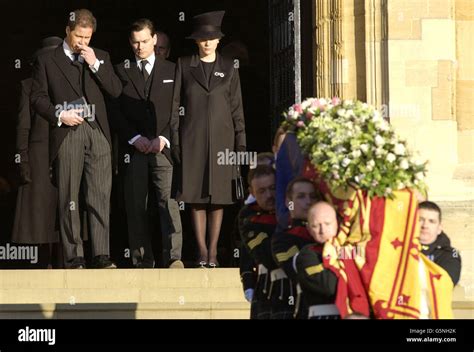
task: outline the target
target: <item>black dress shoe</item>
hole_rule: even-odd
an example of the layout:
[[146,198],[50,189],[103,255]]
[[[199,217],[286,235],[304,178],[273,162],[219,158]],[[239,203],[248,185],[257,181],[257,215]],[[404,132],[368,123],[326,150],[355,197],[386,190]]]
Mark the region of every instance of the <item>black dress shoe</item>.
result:
[[82,269],[86,268],[85,261],[83,257],[75,257],[70,261],[69,268],[72,269]]
[[95,257],[94,256],[92,263],[92,267],[98,269],[116,269],[117,267],[110,259],[110,257],[106,255],[99,255]]
[[155,264],[155,263],[153,260],[152,262],[143,260],[142,258],[137,258],[137,261],[135,265],[134,266],[135,268],[139,268],[143,269],[148,268],[154,268]]

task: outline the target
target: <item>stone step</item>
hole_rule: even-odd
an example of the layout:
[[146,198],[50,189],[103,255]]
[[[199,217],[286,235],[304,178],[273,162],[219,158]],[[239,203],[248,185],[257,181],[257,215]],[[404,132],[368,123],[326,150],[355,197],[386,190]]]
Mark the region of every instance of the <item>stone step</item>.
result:
[[51,303],[41,304],[22,304],[0,305],[0,319],[248,319],[249,315],[249,304],[246,302],[191,302],[183,304],[175,303],[165,303],[97,303],[77,304],[73,305],[67,304],[55,304]]
[[[229,269],[155,269],[79,270],[0,270],[0,319],[29,319],[33,318],[66,319],[76,318],[129,319],[248,319],[250,306],[244,298],[237,268]],[[474,318],[474,287],[456,286],[453,297],[453,310],[457,318]]]
[[0,277],[0,287],[4,289],[37,289],[46,288],[51,289],[56,288],[60,289],[93,288],[113,289],[118,288],[135,289],[172,288],[241,288],[239,272],[237,268],[223,268],[215,269],[198,268],[194,269],[118,269],[114,270],[100,269],[72,270],[2,270]]

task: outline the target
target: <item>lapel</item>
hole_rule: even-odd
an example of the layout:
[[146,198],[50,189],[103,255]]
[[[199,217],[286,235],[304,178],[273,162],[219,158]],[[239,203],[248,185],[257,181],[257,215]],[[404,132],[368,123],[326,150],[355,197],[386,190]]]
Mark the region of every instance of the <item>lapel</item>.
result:
[[202,68],[201,68],[199,55],[197,54],[196,54],[192,56],[190,65],[191,67],[190,71],[195,80],[205,89],[209,92],[209,87]]
[[131,67],[127,68],[124,67],[125,72],[134,86],[139,96],[143,99],[145,99],[145,83],[143,79],[142,74],[137,65],[137,62],[135,58],[132,60],[130,60],[130,66]]
[[217,53],[216,54],[216,61],[215,63],[213,72],[211,74],[209,91],[213,90],[225,80],[225,78],[229,73],[227,69],[223,59],[222,56]]
[[71,78],[75,76],[74,75],[76,68],[72,65],[71,61],[64,52],[62,44],[55,49],[53,59],[56,64],[78,96],[82,96],[83,94],[80,87],[77,82],[73,82]]
[[164,68],[165,70],[165,66],[161,63],[165,60],[157,55],[155,57],[155,61],[153,69],[152,74],[149,79],[151,79],[150,85],[150,97],[152,93],[152,92],[161,88],[159,87],[163,87],[162,83],[164,79],[166,79],[165,73]]

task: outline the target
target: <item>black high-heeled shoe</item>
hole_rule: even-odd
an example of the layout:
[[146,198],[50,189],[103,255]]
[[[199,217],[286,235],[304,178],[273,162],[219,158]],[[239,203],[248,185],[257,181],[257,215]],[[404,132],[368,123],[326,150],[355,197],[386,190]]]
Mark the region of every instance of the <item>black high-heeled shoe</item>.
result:
[[208,263],[205,261],[200,261],[196,262],[196,267],[199,268],[204,268],[208,267]]
[[219,267],[219,263],[217,261],[215,262],[209,262],[207,267],[210,268],[217,268]]

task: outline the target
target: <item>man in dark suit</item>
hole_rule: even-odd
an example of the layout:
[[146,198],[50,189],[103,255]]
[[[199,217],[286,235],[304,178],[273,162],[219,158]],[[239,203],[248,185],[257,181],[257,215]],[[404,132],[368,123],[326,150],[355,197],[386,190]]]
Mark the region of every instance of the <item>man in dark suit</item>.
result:
[[[88,46],[96,26],[96,20],[90,10],[80,9],[70,13],[64,42],[55,50],[38,57],[34,70],[32,92],[30,100],[34,109],[44,118],[50,122],[50,163],[54,161],[59,195],[58,207],[61,237],[63,243],[66,268],[85,268],[83,245],[80,234],[79,191],[82,178],[85,201],[87,206],[93,258],[92,268],[115,268],[109,257],[109,217],[111,182],[111,140],[104,99],[105,93],[115,98],[121,94],[121,84],[114,72],[107,52]],[[79,100],[85,98],[86,103],[71,109],[70,104]],[[84,115],[89,108],[93,114]]]
[[155,54],[154,47],[157,41],[157,37],[153,23],[147,19],[140,19],[132,24],[129,38],[135,57],[116,66],[116,71],[123,84],[123,91],[114,114],[116,118],[121,140],[129,146],[131,158],[126,170],[124,190],[132,261],[135,267],[144,268],[153,268],[155,263],[147,220],[148,181],[150,180],[157,199],[161,226],[163,250],[163,264],[172,268],[184,268],[181,258],[182,238],[181,221],[177,202],[171,198],[171,188],[173,172],[173,161],[180,161],[175,151],[171,149],[173,142],[179,139],[171,132],[170,125],[175,69],[175,65]]

